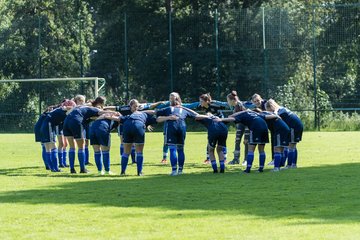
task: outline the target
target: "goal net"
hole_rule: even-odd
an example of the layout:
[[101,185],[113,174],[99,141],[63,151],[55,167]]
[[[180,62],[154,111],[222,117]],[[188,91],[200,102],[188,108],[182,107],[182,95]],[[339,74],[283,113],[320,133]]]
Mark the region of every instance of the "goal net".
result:
[[48,106],[58,104],[65,98],[70,99],[79,94],[85,95],[87,99],[93,99],[99,95],[102,95],[103,88],[105,85],[105,78],[89,77],[84,77],[82,78],[60,78],[24,79],[0,80],[0,133],[12,132],[32,132],[35,123],[40,115]]

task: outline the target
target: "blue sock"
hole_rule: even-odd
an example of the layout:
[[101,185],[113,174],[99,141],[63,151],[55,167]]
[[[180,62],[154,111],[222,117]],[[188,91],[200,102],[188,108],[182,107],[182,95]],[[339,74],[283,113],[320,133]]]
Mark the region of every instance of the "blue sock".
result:
[[265,164],[266,156],[265,152],[260,152],[259,155],[259,169],[262,170],[263,170]]
[[211,160],[211,165],[215,173],[216,172],[218,171],[217,166],[216,160]]
[[59,166],[63,166],[63,150],[61,149],[62,150],[58,150],[58,160]]
[[178,164],[179,166],[178,171],[182,171],[183,169],[184,164],[185,160],[185,156],[183,146],[177,146],[178,160]]
[[102,171],[102,163],[101,158],[102,154],[101,151],[97,151],[99,152],[94,152],[94,155],[95,163],[97,167],[98,171]]
[[65,148],[63,151],[63,155],[62,159],[63,161],[63,165],[66,166],[67,164],[67,159],[66,161],[67,157],[67,152]]
[[283,152],[283,156],[284,160],[281,160],[285,162],[284,163],[282,166],[285,166],[285,163],[288,157],[288,153],[289,151],[287,147],[285,147]]
[[40,145],[42,146],[42,159],[46,169],[50,169],[49,165],[48,167],[46,152],[46,149],[44,145],[45,144]]
[[294,149],[289,149],[288,156],[288,160],[287,165],[290,166],[293,164],[294,156],[295,158],[295,153]]
[[78,149],[78,159],[80,167],[80,170],[85,170],[85,154],[84,149]]
[[124,146],[122,142],[120,145],[120,156],[122,156],[124,152]]
[[167,156],[169,148],[167,144],[164,144],[163,147],[163,159],[165,159],[166,161],[167,157]]
[[225,168],[225,161],[224,160],[220,160],[220,171],[223,172],[224,172]]
[[282,156],[282,154],[278,152],[275,152],[274,155],[274,167],[276,168],[280,168],[281,164]]
[[89,163],[89,150],[88,146],[85,145],[84,152],[85,156],[85,160],[83,161],[85,161],[85,165],[88,165]]
[[281,153],[281,160],[280,167],[284,167],[286,162],[287,156],[286,158],[284,153]]
[[222,151],[224,155],[224,160],[228,159],[227,158],[227,147],[222,147]]
[[74,148],[70,148],[69,151],[69,161],[70,169],[74,169],[75,168],[74,164],[75,166],[75,150]]
[[110,152],[108,151],[102,151],[103,163],[105,171],[108,171],[106,172],[110,171]]
[[297,148],[295,148],[294,157],[292,165],[293,163],[293,165],[297,165],[298,153]]
[[124,153],[122,154],[121,163],[121,174],[125,174],[125,173],[127,166],[128,162],[129,154]]
[[169,145],[170,153],[170,160],[172,168],[172,171],[176,171],[177,169],[177,163],[178,161],[177,156],[177,152],[176,152],[177,150],[175,145],[171,145],[170,147]]
[[59,171],[58,165],[58,161],[57,157],[58,153],[56,148],[55,148],[51,150],[51,154],[52,168],[55,171]]
[[143,165],[143,153],[141,152],[137,152],[136,155],[137,171],[138,175],[142,173]]
[[51,158],[51,152],[46,152],[46,162],[50,170],[54,170],[53,169]]
[[247,164],[246,171],[249,172],[250,172],[250,168],[251,169],[254,158],[254,152],[248,151],[247,158]]
[[136,157],[135,146],[133,145],[131,149],[131,155],[132,163],[136,163],[137,158]]

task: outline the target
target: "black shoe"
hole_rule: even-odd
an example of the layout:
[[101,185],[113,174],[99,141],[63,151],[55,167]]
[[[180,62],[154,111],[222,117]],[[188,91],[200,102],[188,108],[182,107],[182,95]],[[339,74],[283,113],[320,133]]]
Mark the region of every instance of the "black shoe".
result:
[[259,173],[263,173],[265,171],[261,168],[260,168],[256,171]]
[[47,165],[46,170],[51,170]]
[[77,173],[75,169],[71,168],[73,169],[70,169],[70,173],[72,174],[76,174]]
[[225,169],[220,169],[220,173],[225,173]]
[[64,168],[66,167],[62,164],[59,164],[59,168]]
[[141,172],[136,175],[140,176],[143,176],[143,173]]
[[250,170],[244,170],[243,173],[248,174],[250,173]]
[[125,172],[121,172],[120,174],[121,176],[125,176],[126,175]]
[[63,166],[67,168],[68,167],[70,166],[66,164],[63,164]]
[[86,169],[82,169],[81,168],[80,173],[88,173],[90,172]]
[[218,170],[213,170],[214,175],[216,173],[218,173]]
[[227,163],[230,165],[232,165],[239,164],[239,160],[233,159],[235,160],[233,160]]

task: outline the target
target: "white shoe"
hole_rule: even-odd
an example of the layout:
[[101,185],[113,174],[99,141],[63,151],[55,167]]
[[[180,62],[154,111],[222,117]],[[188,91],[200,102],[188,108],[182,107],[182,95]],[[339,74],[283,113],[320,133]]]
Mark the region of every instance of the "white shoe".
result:
[[178,175],[182,175],[183,173],[182,169],[181,171],[180,169],[177,174]]
[[105,175],[114,175],[114,173],[110,171],[105,171]]
[[245,159],[242,163],[242,166],[247,166],[247,161]]
[[267,165],[272,166],[274,165],[274,160],[270,161]]
[[170,175],[171,176],[177,176],[178,174],[176,170],[175,170],[171,172]]
[[98,171],[98,175],[102,175],[100,176],[104,175],[104,171]]
[[269,171],[274,172],[279,172],[280,170],[280,168],[279,167],[275,167],[275,168]]

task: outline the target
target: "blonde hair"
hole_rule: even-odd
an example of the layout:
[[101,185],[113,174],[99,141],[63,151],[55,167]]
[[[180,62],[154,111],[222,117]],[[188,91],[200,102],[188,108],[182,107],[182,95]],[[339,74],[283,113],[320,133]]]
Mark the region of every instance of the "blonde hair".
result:
[[129,106],[132,108],[135,104],[135,111],[138,110],[139,106],[139,103],[137,99],[131,99],[129,102]]
[[251,99],[254,100],[256,98],[260,98],[260,100],[263,100],[261,96],[258,94],[256,93],[252,95]]
[[74,100],[77,105],[81,105],[85,104],[86,98],[84,95],[76,95],[74,98]]
[[170,99],[170,104],[171,106],[175,106],[182,105],[182,101],[180,96],[179,93],[175,92],[170,93],[170,96],[173,96],[173,99]]
[[265,103],[265,107],[267,111],[270,111],[277,112],[280,107],[278,103],[274,102],[276,101],[272,99],[270,99]]

